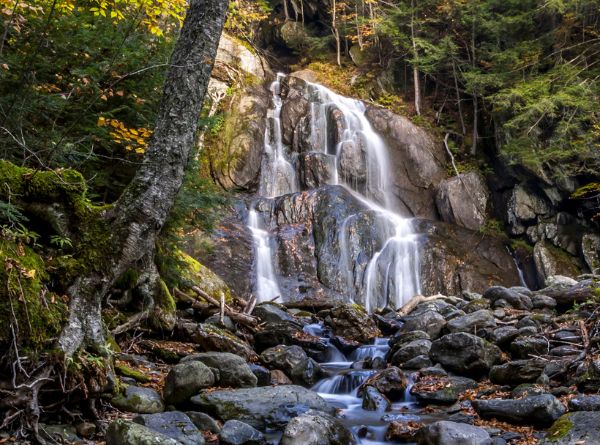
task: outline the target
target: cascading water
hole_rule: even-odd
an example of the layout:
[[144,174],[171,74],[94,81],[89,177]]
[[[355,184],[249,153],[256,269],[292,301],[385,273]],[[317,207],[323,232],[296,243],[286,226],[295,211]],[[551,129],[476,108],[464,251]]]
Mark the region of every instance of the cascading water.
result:
[[[369,311],[379,307],[399,307],[409,299],[420,292],[418,238],[413,229],[411,220],[396,213],[396,200],[392,192],[392,174],[386,146],[382,138],[376,133],[365,115],[365,105],[359,101],[341,96],[320,85],[307,82],[307,95],[310,99],[310,132],[306,141],[313,153],[321,153],[333,159],[333,171],[329,176],[329,183],[343,185],[375,215],[377,225],[381,227],[380,249],[372,255],[362,276],[356,278],[352,272],[352,264],[357,260],[349,247],[349,237],[362,235],[352,231],[350,222],[357,215],[350,215],[342,224],[338,235],[339,253],[339,269],[348,288],[338,290],[364,306]],[[281,115],[282,101],[280,94],[284,74],[278,74],[277,78],[271,85],[273,107],[268,113],[259,191],[262,197],[271,198],[298,191],[298,183],[293,159],[282,141]],[[274,273],[273,256],[268,243],[268,235],[261,232],[256,220],[249,220],[249,225],[254,237],[256,256],[256,292],[259,302],[275,297],[274,290],[279,291]],[[335,124],[331,122],[331,115],[335,115]]]

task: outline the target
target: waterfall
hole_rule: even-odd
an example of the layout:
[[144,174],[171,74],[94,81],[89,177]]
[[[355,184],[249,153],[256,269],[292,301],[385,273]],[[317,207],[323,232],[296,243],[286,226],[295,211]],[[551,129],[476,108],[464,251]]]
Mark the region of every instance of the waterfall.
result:
[[[392,183],[393,174],[385,142],[373,128],[365,115],[366,108],[363,102],[338,95],[322,85],[306,82],[310,104],[309,111],[310,124],[306,142],[312,151],[333,158],[334,170],[330,176],[329,183],[344,186],[374,214],[377,226],[381,228],[380,249],[372,255],[362,277],[354,277],[352,264],[356,261],[350,248],[350,236],[361,236],[351,230],[351,221],[358,215],[350,215],[341,223],[337,236],[339,248],[339,270],[347,287],[343,292],[356,302],[363,304],[368,311],[384,306],[399,307],[415,295],[420,293],[418,236],[414,233],[411,219],[398,214]],[[260,196],[272,198],[297,191],[299,186],[293,160],[288,147],[283,146],[281,122],[282,99],[280,95],[281,83],[285,76],[280,73],[270,87],[273,105],[268,113],[259,191]],[[268,233],[256,225],[257,221],[248,221],[253,234],[256,254],[256,291],[259,302],[278,295],[279,290],[274,272],[273,257],[268,241]],[[257,218],[251,211],[251,218]]]

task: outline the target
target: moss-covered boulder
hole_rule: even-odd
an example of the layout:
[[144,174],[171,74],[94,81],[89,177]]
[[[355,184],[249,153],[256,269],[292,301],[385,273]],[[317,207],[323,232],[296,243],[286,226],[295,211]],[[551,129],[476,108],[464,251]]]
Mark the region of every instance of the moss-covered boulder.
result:
[[600,443],[600,412],[579,411],[565,414],[555,421],[546,434],[546,436],[540,443],[540,445],[563,445],[586,444],[593,444]]
[[381,334],[374,321],[361,305],[347,303],[349,304],[341,304],[327,311],[324,311],[318,315],[324,316],[326,322],[334,331],[336,335],[362,343],[367,343]]

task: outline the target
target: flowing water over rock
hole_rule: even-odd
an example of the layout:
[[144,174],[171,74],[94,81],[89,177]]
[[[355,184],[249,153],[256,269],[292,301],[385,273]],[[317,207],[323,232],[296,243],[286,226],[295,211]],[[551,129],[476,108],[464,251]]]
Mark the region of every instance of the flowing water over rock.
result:
[[[356,200],[359,209],[345,213],[337,228],[336,273],[341,275],[341,281],[335,290],[345,298],[363,304],[368,311],[384,306],[399,307],[410,298],[420,292],[418,237],[415,233],[411,220],[398,214],[395,196],[392,192],[392,174],[385,141],[374,131],[365,114],[366,109],[362,102],[341,96],[320,85],[306,82],[304,94],[308,102],[309,113],[301,119],[304,130],[295,131],[293,146],[301,151],[292,151],[291,147],[284,145],[281,89],[286,76],[279,74],[271,86],[273,107],[268,111],[259,193],[264,198],[273,198],[297,192],[301,177],[304,190],[329,184],[340,185],[348,190],[347,200]],[[273,206],[266,203],[263,198],[260,208],[266,223],[260,225],[255,203],[249,213],[248,226],[252,232],[255,246],[255,293],[259,301],[270,300],[281,293],[276,276],[275,249],[271,248],[268,230],[274,228]],[[364,258],[365,252],[356,248],[365,234],[356,226],[367,214],[375,227],[377,241],[368,258]],[[293,255],[284,249],[281,255]],[[283,291],[282,299],[288,298]]]

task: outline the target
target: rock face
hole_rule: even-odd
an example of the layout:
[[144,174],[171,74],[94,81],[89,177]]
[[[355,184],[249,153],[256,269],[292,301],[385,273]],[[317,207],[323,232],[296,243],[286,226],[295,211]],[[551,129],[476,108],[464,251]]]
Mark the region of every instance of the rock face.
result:
[[473,230],[478,230],[484,223],[486,219],[489,196],[489,192],[483,178],[477,172],[469,172],[443,181],[439,184],[436,195],[436,206],[443,221],[454,224]]
[[500,349],[496,346],[472,334],[464,333],[460,333],[448,334],[433,342],[429,355],[432,361],[440,363],[444,368],[463,375],[478,374],[487,373],[491,367],[499,361],[500,357]]
[[262,430],[269,427],[281,427],[295,417],[311,409],[326,413],[333,413],[334,409],[315,393],[300,386],[288,385],[270,387],[262,387],[234,390],[206,391],[190,399],[193,403],[224,421],[236,419]]
[[337,419],[329,415],[313,411],[309,411],[291,420],[286,427],[279,445],[355,445],[356,442],[351,432]]

